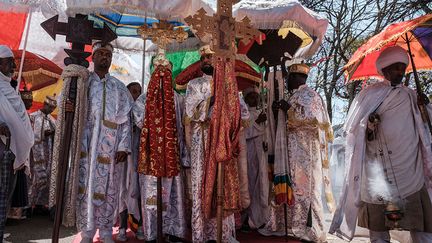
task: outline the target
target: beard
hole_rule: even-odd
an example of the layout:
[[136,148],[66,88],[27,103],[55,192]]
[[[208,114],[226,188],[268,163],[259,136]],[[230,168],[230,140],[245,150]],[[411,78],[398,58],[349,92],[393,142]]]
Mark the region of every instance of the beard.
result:
[[201,71],[207,75],[213,75],[214,69],[214,67],[210,65],[205,65],[201,67]]

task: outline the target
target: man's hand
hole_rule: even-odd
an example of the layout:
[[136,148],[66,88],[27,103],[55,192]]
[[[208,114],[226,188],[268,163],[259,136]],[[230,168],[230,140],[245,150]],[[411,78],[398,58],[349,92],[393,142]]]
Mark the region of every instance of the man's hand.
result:
[[124,151],[117,151],[115,159],[116,163],[125,162],[127,158],[127,153]]
[[260,113],[256,120],[254,121],[259,124],[265,122],[267,119],[266,113],[262,112],[263,113]]
[[65,111],[68,112],[74,112],[75,110],[74,104],[70,101],[68,100],[66,100],[65,105]]
[[0,126],[0,135],[3,135],[9,137],[11,136],[10,131],[8,127],[5,123],[1,123]]
[[283,99],[279,101],[279,103],[280,109],[281,109],[285,112],[289,111],[288,110],[291,106],[291,104],[290,104],[286,101]]

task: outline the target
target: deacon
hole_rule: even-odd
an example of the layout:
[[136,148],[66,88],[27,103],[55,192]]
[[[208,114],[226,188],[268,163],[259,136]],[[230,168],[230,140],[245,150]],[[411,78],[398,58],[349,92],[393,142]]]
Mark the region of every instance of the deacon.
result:
[[[0,151],[1,173],[1,178],[2,184],[0,188],[0,241],[3,237],[6,218],[6,209],[9,202],[8,201],[12,179],[14,172],[23,168],[28,172],[30,150],[34,142],[34,136],[30,121],[24,105],[19,94],[15,90],[10,83],[16,67],[13,54],[9,47],[0,44],[0,133]],[[6,141],[10,137],[10,151],[15,155],[11,158],[6,152]]]
[[[185,100],[185,114],[184,119],[186,144],[190,151],[191,167],[192,201],[192,242],[204,242],[212,240],[216,240],[216,218],[208,218],[204,216],[203,199],[203,186],[205,174],[206,154],[209,149],[209,140],[208,136],[211,116],[212,107],[214,103],[213,76],[212,54],[214,53],[207,44],[200,49],[201,57],[200,67],[203,75],[188,82]],[[239,184],[244,186],[242,191],[247,195],[240,195],[241,191],[237,191],[235,197],[243,199],[240,203],[243,208],[247,208],[249,204],[249,197],[247,187],[247,181],[240,181],[238,171],[239,167],[243,166],[244,176],[248,168],[243,165],[239,164],[236,157],[236,167],[233,174],[237,173],[235,182],[231,185],[226,185],[225,190],[230,189],[235,190],[239,188]],[[235,231],[235,223],[234,214],[228,214],[223,221],[223,242],[236,242],[234,235]],[[249,114],[246,107],[243,106],[241,118],[244,120],[249,120]],[[213,188],[206,188],[206,190],[213,190]]]
[[142,132],[140,138],[141,143],[138,161],[138,167],[143,218],[144,238],[148,241],[156,240],[157,236],[157,177],[162,177],[162,187],[163,233],[169,236],[170,240],[176,242],[180,238],[185,238],[188,230],[187,226],[185,205],[184,188],[184,184],[181,172],[181,161],[179,152],[181,148],[178,142],[178,109],[175,93],[172,84],[172,65],[166,58],[164,52],[159,51],[153,61],[155,68],[150,80],[145,101],[145,108],[142,115],[143,121],[137,120],[137,124],[141,124]]
[[119,209],[120,215],[119,232],[116,239],[117,241],[124,242],[128,240],[126,231],[128,227],[128,220],[129,214],[133,216],[133,218],[137,220],[137,227],[135,235],[136,239],[141,240],[145,240],[142,224],[142,214],[140,204],[141,199],[137,169],[140,140],[141,128],[136,125],[138,120],[142,122],[142,119],[144,115],[144,107],[146,94],[141,94],[142,92],[141,85],[137,82],[132,82],[126,86],[134,101],[131,113],[132,131],[132,146],[131,153],[128,157],[128,162],[125,166],[124,176],[121,187],[121,191],[119,197]]
[[31,206],[41,205],[44,206],[48,205],[49,189],[53,148],[53,144],[55,128],[55,119],[51,114],[57,106],[57,103],[55,97],[47,96],[44,102],[43,108],[30,114],[30,119],[33,127],[35,138],[35,144],[32,149],[33,160],[31,162],[31,172],[32,176],[31,181],[31,187],[29,193],[29,200]]
[[248,187],[251,200],[249,208],[245,211],[249,219],[248,222],[248,226],[252,228],[258,228],[266,223],[269,218],[269,188],[268,169],[267,156],[265,144],[265,123],[267,119],[266,114],[257,109],[260,97],[259,90],[257,87],[249,87],[242,92],[250,114],[250,118],[249,127],[245,128],[244,132],[247,146],[247,158],[248,168],[247,172],[249,185]]
[[410,231],[413,242],[432,242],[432,208],[431,201],[428,191],[432,184],[432,160],[430,136],[418,107],[418,102],[429,102],[422,98],[418,98],[415,92],[401,83],[409,62],[408,54],[402,47],[394,46],[385,49],[381,52],[376,62],[376,69],[386,80],[372,85],[361,91],[352,104],[344,127],[347,135],[346,153],[345,160],[348,168],[341,198],[330,228],[330,233],[335,234],[342,238],[349,240],[353,238],[357,222],[359,226],[369,229],[371,242],[390,242],[389,230],[401,230]]
[[322,200],[322,190],[324,186],[327,205],[330,211],[334,211],[334,201],[331,190],[329,174],[328,145],[333,139],[333,132],[325,104],[319,94],[314,90],[306,85],[306,81],[309,73],[309,67],[304,64],[294,64],[289,68],[288,85],[288,89],[291,94],[288,103],[290,106],[287,113],[287,135],[288,153],[290,173],[293,183],[293,190],[294,204],[291,210],[288,210],[288,226],[292,231],[295,236],[303,240],[318,242],[326,242],[326,233],[323,226],[324,222],[324,218]]
[[[93,46],[92,59],[94,63],[94,72],[90,73],[88,84],[88,104],[86,121],[81,146],[81,157],[79,165],[79,176],[77,206],[76,210],[77,218],[77,226],[81,234],[83,243],[91,242],[98,228],[100,237],[105,243],[114,242],[112,238],[112,228],[116,217],[115,210],[118,205],[118,196],[121,182],[124,175],[123,170],[131,145],[130,111],[132,104],[132,98],[127,88],[121,81],[110,75],[108,71],[111,64],[113,49],[112,45],[108,43],[96,42]],[[65,107],[67,112],[74,112],[74,107],[68,100]]]

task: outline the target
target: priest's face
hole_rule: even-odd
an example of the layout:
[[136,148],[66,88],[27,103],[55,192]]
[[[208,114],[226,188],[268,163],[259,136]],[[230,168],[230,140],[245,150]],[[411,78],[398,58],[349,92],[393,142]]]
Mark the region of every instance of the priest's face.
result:
[[259,94],[260,93],[255,92],[252,92],[248,93],[245,97],[245,102],[247,103],[249,107],[257,107],[259,102],[260,97]]
[[407,66],[406,64],[398,62],[399,63],[395,63],[382,69],[382,72],[385,78],[390,81],[392,85],[397,85],[401,83],[404,77]]
[[46,114],[50,114],[54,111],[56,107],[49,104],[45,102],[44,103],[43,112]]
[[99,49],[101,50],[98,50],[94,53],[92,58],[94,63],[95,69],[96,70],[108,70],[111,64],[112,58],[112,52],[108,50],[104,49]]
[[26,110],[28,110],[32,107],[33,101],[32,97],[31,99],[26,99],[28,98],[24,99],[23,98],[23,102],[25,106]]
[[202,54],[200,61],[201,59],[201,69],[203,72],[204,73],[208,75],[212,75],[214,69],[212,63],[212,55],[210,54],[204,54],[203,56]]
[[291,91],[297,89],[302,85],[306,83],[307,77],[307,75],[300,73],[290,73],[288,77],[288,87],[289,91]]
[[138,84],[135,84],[128,86],[128,89],[132,96],[134,101],[138,100],[137,99],[141,94],[141,86]]
[[10,77],[12,77],[16,68],[16,65],[13,57],[10,57],[6,58],[0,58],[0,72],[2,72],[5,76]]

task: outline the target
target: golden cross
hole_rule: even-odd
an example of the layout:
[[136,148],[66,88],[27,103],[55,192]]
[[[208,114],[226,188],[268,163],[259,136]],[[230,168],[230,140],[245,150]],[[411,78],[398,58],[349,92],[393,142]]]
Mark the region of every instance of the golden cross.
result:
[[236,22],[232,15],[232,5],[239,0],[218,0],[217,5],[217,12],[212,16],[206,15],[206,12],[202,7],[195,15],[185,18],[185,22],[196,30],[196,35],[202,40],[206,34],[211,34],[214,40],[212,43],[213,50],[217,56],[223,56],[232,59],[235,54],[235,38],[244,39],[250,41],[255,37],[259,36],[261,32],[253,28],[250,24],[248,17],[244,17],[241,22]]
[[165,50],[167,45],[174,41],[182,42],[188,38],[188,34],[184,31],[182,27],[174,28],[174,26],[166,21],[161,20],[159,23],[153,23],[151,28],[145,24],[138,29],[138,34],[144,39],[150,38],[158,47]]

